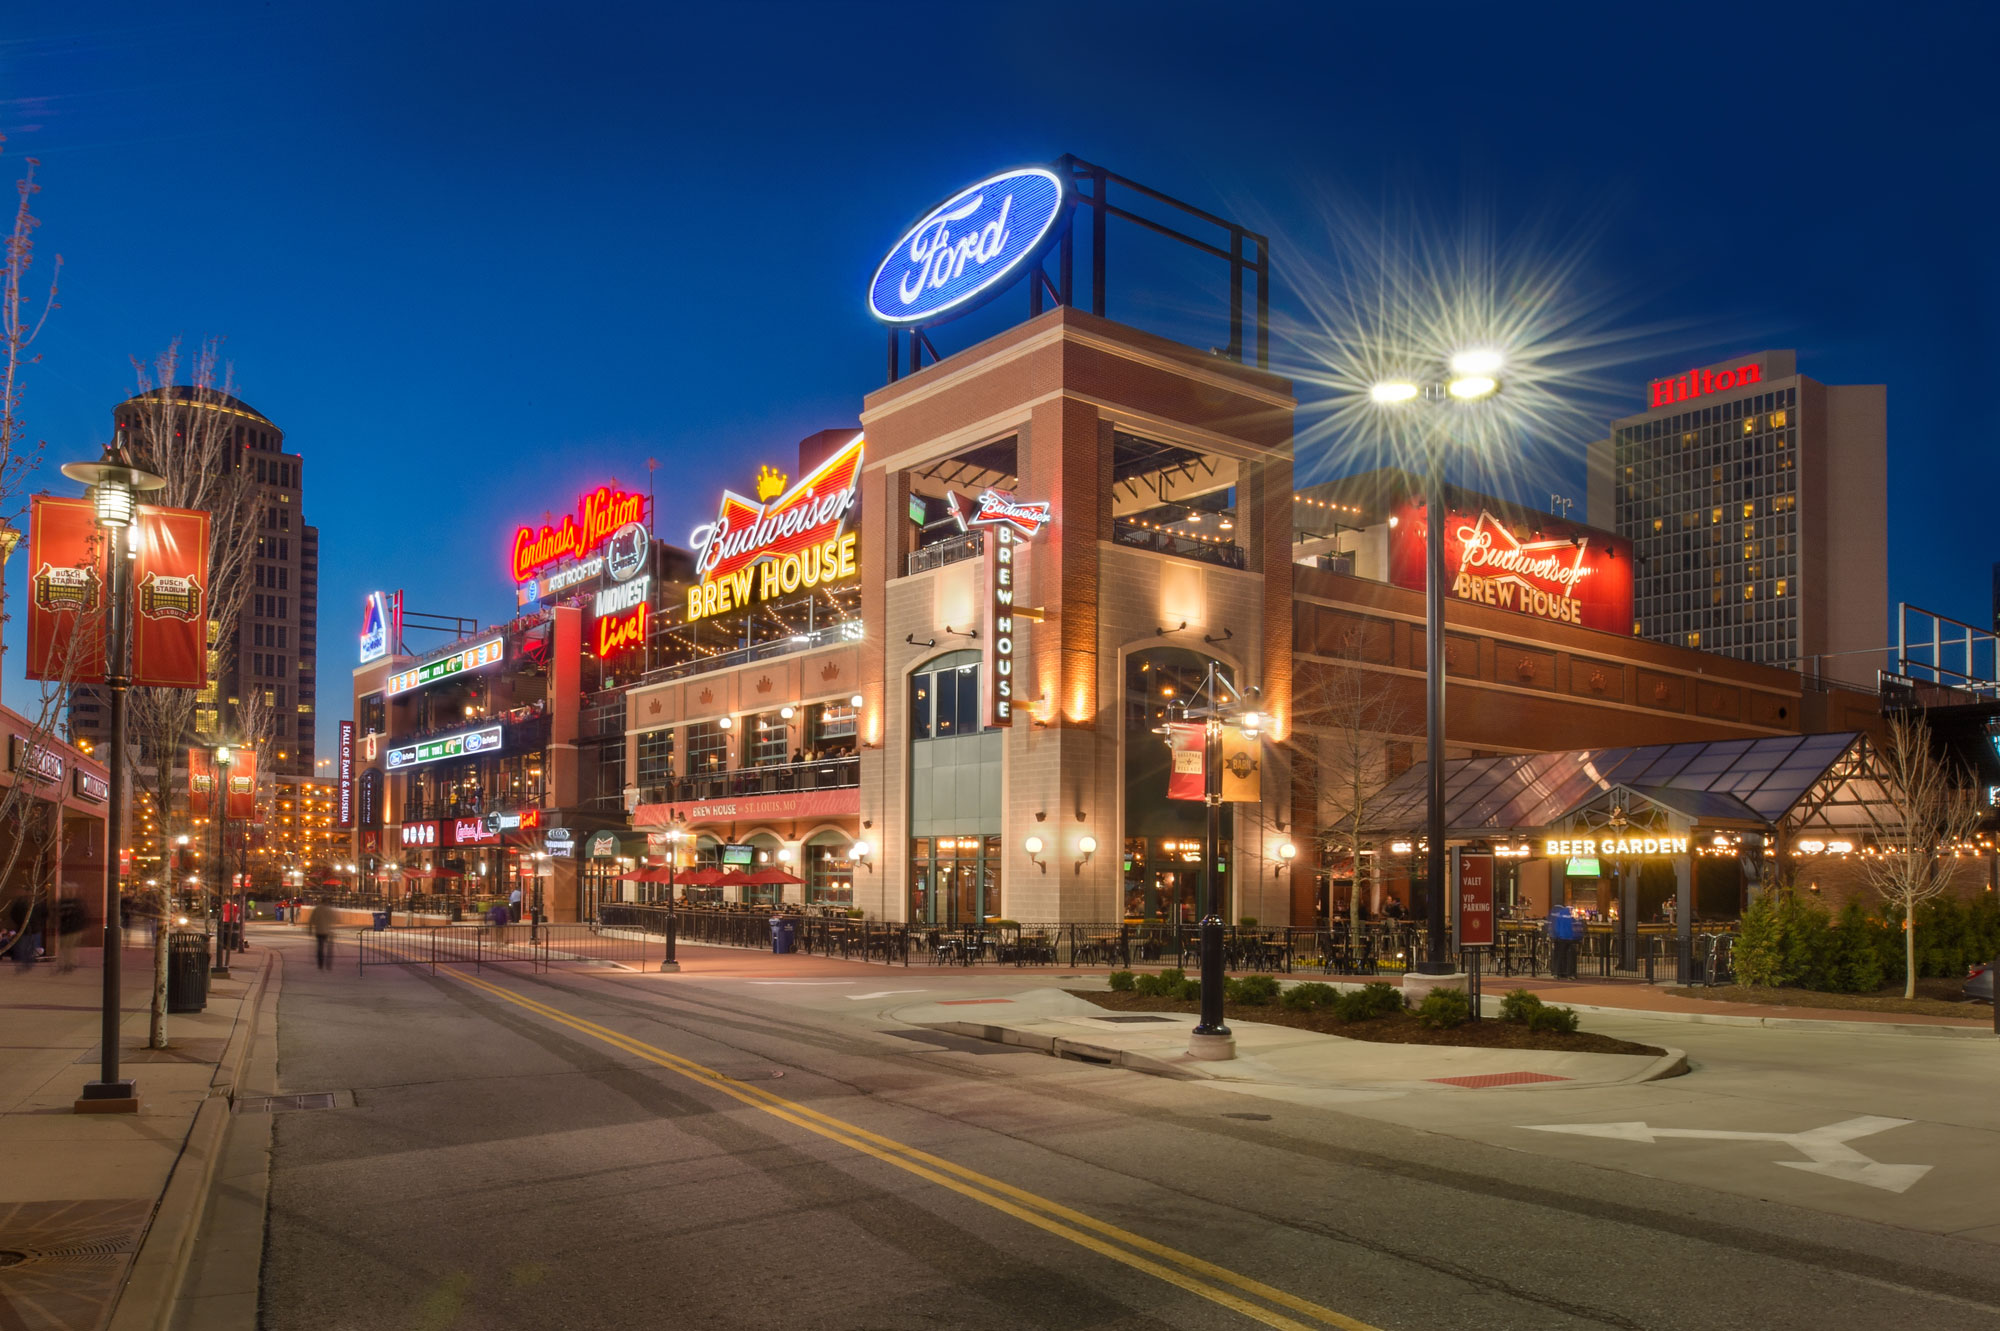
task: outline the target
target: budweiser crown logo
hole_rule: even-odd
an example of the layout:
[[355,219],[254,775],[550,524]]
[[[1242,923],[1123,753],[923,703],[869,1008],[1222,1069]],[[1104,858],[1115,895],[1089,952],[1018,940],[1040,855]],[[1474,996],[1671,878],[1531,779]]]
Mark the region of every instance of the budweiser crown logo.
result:
[[97,610],[100,598],[100,580],[94,567],[59,567],[46,563],[31,578],[31,596],[34,605],[41,610],[52,613],[68,612],[85,613]]
[[148,619],[170,618],[186,622],[195,620],[201,613],[202,587],[194,577],[166,576],[149,572],[138,588],[139,614]]
[[778,472],[767,466],[760,466],[756,482],[756,494],[760,502],[766,502],[783,492],[788,478],[782,473]]
[[770,692],[773,686],[770,676],[766,675],[759,678],[755,686],[756,691],[760,693],[766,693]]
[[838,664],[832,661],[828,661],[822,667],[820,673],[823,681],[830,682],[839,677],[840,671]]

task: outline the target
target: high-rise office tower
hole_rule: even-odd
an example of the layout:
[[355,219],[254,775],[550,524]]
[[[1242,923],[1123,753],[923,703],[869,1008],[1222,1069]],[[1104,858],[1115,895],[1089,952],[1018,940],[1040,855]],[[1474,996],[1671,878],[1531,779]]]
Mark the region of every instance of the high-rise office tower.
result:
[[1648,386],[1648,411],[1613,422],[1611,434],[1590,449],[1589,521],[1631,540],[1635,556],[1634,632],[1637,636],[1870,685],[1888,640],[1886,569],[1886,387],[1826,385],[1797,372],[1793,351],[1768,351],[1654,381]]

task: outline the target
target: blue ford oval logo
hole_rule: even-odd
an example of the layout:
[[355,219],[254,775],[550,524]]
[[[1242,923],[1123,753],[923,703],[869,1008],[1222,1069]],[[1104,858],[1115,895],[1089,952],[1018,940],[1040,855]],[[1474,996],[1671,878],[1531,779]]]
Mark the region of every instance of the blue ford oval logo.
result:
[[869,307],[876,319],[895,325],[920,324],[963,312],[980,299],[995,293],[1016,275],[1023,264],[1039,256],[1066,213],[1064,181],[1048,168],[1023,168],[998,175],[967,188],[936,208],[899,240],[878,269],[869,287]]

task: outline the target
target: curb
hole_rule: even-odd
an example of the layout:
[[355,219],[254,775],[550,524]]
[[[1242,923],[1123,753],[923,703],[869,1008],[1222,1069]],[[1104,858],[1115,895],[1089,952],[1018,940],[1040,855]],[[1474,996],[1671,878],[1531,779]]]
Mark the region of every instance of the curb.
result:
[[198,1110],[110,1316],[105,1331],[165,1331],[170,1326],[208,1204],[210,1188],[220,1162],[224,1137],[231,1117],[233,1092],[247,1060],[274,972],[281,968],[276,949],[265,947],[267,958],[255,987],[241,1002],[249,1009],[247,1018],[241,1008],[211,1084],[210,1094]]
[[[1174,1062],[1141,1053],[1093,1045],[1083,1041],[983,1023],[954,1021],[938,1023],[914,1023],[934,1030],[1024,1048],[1056,1057],[1125,1069],[1174,1080],[1237,1082],[1199,1065]],[[1601,1088],[1605,1086],[1632,1085],[1684,1075],[1691,1071],[1686,1052],[1668,1045],[1662,1054],[1634,1073],[1616,1080],[1566,1084],[1543,1083],[1503,1089],[1528,1091]]]
[[1772,1028],[1819,1033],[1862,1034],[1878,1033],[1938,1038],[1995,1038],[1994,1030],[1984,1027],[1801,1018],[1751,1016],[1734,1014],[1667,1012],[1645,1009],[1573,1004],[1562,1004],[1582,1013],[1595,1015],[1656,1018],[1702,1024]]

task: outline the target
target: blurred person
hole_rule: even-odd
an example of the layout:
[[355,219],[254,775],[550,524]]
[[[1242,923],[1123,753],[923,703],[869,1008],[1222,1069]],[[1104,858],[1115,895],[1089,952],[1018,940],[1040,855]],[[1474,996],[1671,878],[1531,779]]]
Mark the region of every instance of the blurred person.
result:
[[64,893],[57,903],[55,915],[58,944],[58,971],[66,973],[77,968],[77,952],[86,923],[86,912],[73,883],[64,885]]
[[333,965],[334,931],[338,924],[337,914],[333,907],[323,902],[314,906],[309,917],[309,927],[315,938],[316,948],[316,964],[319,969],[330,970]]

